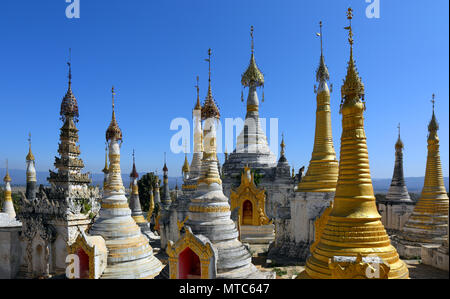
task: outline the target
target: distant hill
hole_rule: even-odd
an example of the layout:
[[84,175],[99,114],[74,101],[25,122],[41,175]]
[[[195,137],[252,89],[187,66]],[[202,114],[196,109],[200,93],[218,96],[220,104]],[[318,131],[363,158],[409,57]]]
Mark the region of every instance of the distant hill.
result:
[[[409,192],[414,193],[420,193],[423,186],[424,181],[424,177],[406,177],[405,181]],[[9,172],[12,179],[12,185],[26,185],[26,170],[20,170],[10,169]],[[374,191],[377,193],[386,193],[388,190],[391,182],[391,178],[385,179],[372,179],[373,183]],[[47,178],[49,174],[48,172],[38,171],[37,174],[37,180],[38,184],[48,185]],[[91,175],[93,185],[97,185],[101,186],[103,183],[103,173],[96,173]],[[169,184],[170,188],[174,188],[177,182],[180,188],[182,181],[182,177],[169,177]],[[128,174],[122,174],[122,178],[125,186],[128,187],[129,182],[130,182]],[[444,177],[444,182],[447,192],[449,189],[449,177]],[[0,179],[4,177],[5,173],[5,169],[0,167]],[[144,172],[138,174],[141,176],[145,174]],[[161,181],[162,179],[162,175],[160,175]]]

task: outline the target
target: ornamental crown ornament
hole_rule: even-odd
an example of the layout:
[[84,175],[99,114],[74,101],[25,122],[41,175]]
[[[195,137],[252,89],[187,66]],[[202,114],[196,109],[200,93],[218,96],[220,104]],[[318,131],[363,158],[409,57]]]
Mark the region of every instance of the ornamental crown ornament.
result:
[[77,121],[78,121],[79,114],[77,101],[72,91],[71,86],[71,81],[72,77],[71,70],[71,63],[70,60],[67,64],[69,68],[69,72],[68,79],[69,77],[68,85],[68,89],[62,101],[60,111],[61,118],[63,121],[68,117],[74,117],[76,122]]
[[32,152],[31,147],[31,133],[29,133],[29,139],[28,137],[29,147],[29,151],[26,157],[26,161],[34,161],[35,159],[35,158]]
[[113,139],[120,140],[122,140],[122,132],[119,127],[116,120],[114,107],[115,108],[114,100],[115,90],[113,85],[111,92],[112,90],[112,120],[106,132],[106,140],[109,141]]
[[205,100],[204,104],[201,110],[201,118],[204,120],[211,118],[221,119],[220,118],[220,112],[216,104],[212,95],[211,84],[211,49],[212,48],[208,49],[208,59],[204,59],[209,63],[209,83],[207,96]]
[[358,73],[353,56],[353,34],[352,29],[351,22],[353,15],[353,10],[349,7],[347,14],[347,18],[351,24],[343,29],[349,30],[349,36],[348,40],[350,45],[350,58],[348,64],[346,77],[343,85],[341,89],[341,95],[343,101],[344,99],[344,104],[347,103],[351,104],[360,100],[361,98],[364,102],[364,93],[365,95],[364,85]]
[[254,55],[254,41],[253,32],[254,28],[255,27],[251,26],[251,56],[249,65],[247,69],[242,76],[241,80],[241,84],[245,87],[256,86],[263,86],[264,84],[264,77],[262,73],[259,69],[256,63],[256,61]]

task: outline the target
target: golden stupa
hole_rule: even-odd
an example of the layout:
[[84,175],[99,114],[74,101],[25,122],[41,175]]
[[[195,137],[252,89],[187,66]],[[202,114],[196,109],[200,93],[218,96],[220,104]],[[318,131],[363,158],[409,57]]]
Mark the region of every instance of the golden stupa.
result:
[[439,151],[439,139],[437,132],[439,128],[434,111],[434,93],[432,97],[433,107],[433,111],[431,120],[428,126],[429,135],[428,136],[428,151],[426,169],[424,184],[420,198],[414,209],[412,214],[404,226],[404,234],[403,238],[414,243],[429,243],[442,244],[448,237],[447,233],[448,227],[449,199],[444,185],[442,169]]
[[333,206],[317,243],[306,263],[305,269],[297,278],[306,278],[323,279],[336,278],[336,266],[335,262],[337,257],[354,259],[353,264],[348,269],[356,271],[353,275],[345,278],[364,278],[362,271],[367,264],[370,257],[376,257],[383,260],[379,263],[384,270],[385,278],[408,278],[409,273],[405,263],[399,259],[397,251],[391,244],[389,238],[381,221],[381,217],[377,210],[370,173],[363,114],[365,109],[364,94],[364,86],[358,73],[353,58],[353,36],[351,22],[353,12],[350,7],[346,15],[351,24],[344,29],[349,30],[350,58],[348,65],[346,78],[341,90],[342,96],[341,110],[343,130],[341,138],[339,173]]
[[324,59],[322,41],[322,22],[320,22],[320,32],[319,34],[321,42],[321,53],[319,66],[316,73],[316,80],[319,84],[319,88],[315,89],[317,105],[316,114],[316,120],[315,135],[313,151],[309,166],[306,174],[299,183],[297,191],[302,192],[335,192],[338,175],[338,163],[333,143],[331,123],[330,92],[327,83],[329,79],[329,73],[326,65]]

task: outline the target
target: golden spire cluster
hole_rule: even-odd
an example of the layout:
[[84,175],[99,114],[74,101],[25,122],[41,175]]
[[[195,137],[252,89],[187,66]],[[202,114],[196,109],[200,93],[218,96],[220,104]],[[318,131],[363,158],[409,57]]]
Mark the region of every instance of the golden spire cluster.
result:
[[[364,124],[364,105],[360,100],[362,82],[357,80],[356,72],[350,71],[342,89],[345,100],[342,110],[342,129],[339,173],[333,206],[326,223],[319,237],[318,243],[312,250],[311,254],[306,263],[305,271],[300,274],[298,278],[334,278],[336,274],[332,267],[335,257],[343,256],[356,258],[356,263],[368,256],[376,256],[389,265],[388,278],[408,278],[408,270],[404,262],[400,260],[395,248],[391,244],[388,236],[381,221],[381,217],[377,210],[370,172]],[[351,25],[345,28],[351,32],[349,40],[351,47],[353,43]],[[353,273],[353,277],[364,277],[365,273]],[[352,10],[350,8],[347,15],[350,22],[352,17]],[[349,88],[350,79],[357,83]],[[348,68],[354,70],[354,63]]]

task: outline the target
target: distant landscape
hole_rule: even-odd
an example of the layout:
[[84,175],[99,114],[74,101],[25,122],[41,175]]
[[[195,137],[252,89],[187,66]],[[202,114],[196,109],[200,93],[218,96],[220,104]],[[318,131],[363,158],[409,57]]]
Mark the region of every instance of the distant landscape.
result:
[[[405,179],[407,187],[409,192],[414,193],[420,193],[424,181],[424,177],[406,177]],[[12,186],[24,186],[26,183],[26,175],[25,170],[20,170],[11,169],[9,172],[12,179]],[[375,193],[386,193],[389,188],[391,182],[391,178],[382,178],[380,179],[372,179]],[[46,179],[48,176],[48,172],[37,171],[37,180],[38,184],[49,185]],[[101,186],[103,183],[103,173],[97,173],[95,174],[91,174],[93,185],[97,185]],[[169,184],[170,188],[174,188],[177,182],[180,187],[183,181],[182,177],[169,177]],[[130,181],[128,175],[123,174],[122,176],[124,184],[127,188]],[[447,192],[449,189],[449,177],[444,177],[444,182]],[[0,167],[0,173],[1,179],[5,174],[5,169]],[[145,174],[145,172],[138,174],[141,176]],[[160,175],[161,180],[163,175]]]

